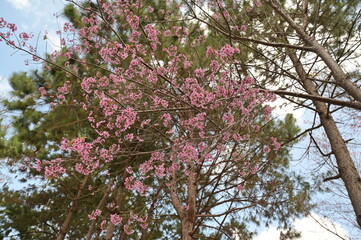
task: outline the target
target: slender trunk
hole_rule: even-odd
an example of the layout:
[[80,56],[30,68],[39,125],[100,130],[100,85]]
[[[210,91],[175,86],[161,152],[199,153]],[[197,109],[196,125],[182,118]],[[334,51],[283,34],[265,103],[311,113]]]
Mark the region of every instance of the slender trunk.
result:
[[[360,176],[357,170],[346,145],[339,130],[328,109],[325,103],[314,100],[313,101],[316,108],[322,125],[329,140],[331,147],[332,151],[335,156],[340,176],[343,181],[346,188],[354,210],[356,217],[357,222],[361,228],[361,181]],[[289,52],[289,56],[296,70],[299,77],[303,84],[305,90],[311,95],[319,96],[316,88],[314,84],[311,80],[307,79],[307,75],[301,63],[294,52]]]
[[[128,172],[125,170],[124,170],[122,178],[120,179],[119,186],[115,199],[115,200],[119,207],[121,207],[122,206],[122,202],[124,194],[125,187],[124,182],[128,175]],[[115,228],[115,226],[111,221],[108,226],[106,234],[105,239],[108,240],[112,239]]]
[[196,202],[197,184],[197,170],[195,165],[194,162],[190,161],[189,164],[188,188],[188,193],[187,191],[188,196],[186,209],[184,209],[184,216],[182,220],[181,219],[182,227],[182,240],[191,240],[193,239],[192,235],[193,235],[194,226],[195,222]]
[[182,227],[182,240],[193,240],[192,233],[194,226],[194,221],[188,217],[184,218],[181,223]]
[[[192,236],[193,232],[195,219],[196,187],[196,170],[193,163],[189,163],[190,168],[188,178],[188,192],[187,206],[183,206],[179,198],[177,191],[177,179],[175,171],[171,173],[170,183],[169,188],[170,186],[170,194],[173,205],[181,222],[181,230],[182,240],[192,240],[193,238]],[[173,164],[176,160],[175,158]]]
[[[97,209],[102,209],[105,204],[111,188],[113,184],[113,180],[109,182],[109,185],[104,194],[102,198],[97,207]],[[91,238],[94,232],[96,223],[96,220],[92,220],[92,221],[87,234],[86,240],[91,240]]]
[[62,240],[64,239],[69,227],[70,223],[77,208],[79,201],[79,200],[87,182],[89,178],[89,175],[87,175],[83,180],[78,190],[77,194],[75,198],[72,202],[70,207],[68,211],[65,219],[62,225],[59,233],[56,239],[57,240]]

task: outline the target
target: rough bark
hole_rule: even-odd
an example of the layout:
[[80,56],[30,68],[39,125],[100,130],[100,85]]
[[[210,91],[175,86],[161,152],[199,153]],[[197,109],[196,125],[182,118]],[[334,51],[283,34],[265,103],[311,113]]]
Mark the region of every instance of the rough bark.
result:
[[[126,171],[125,170],[121,179],[120,178],[119,187],[116,196],[115,200],[119,207],[120,205],[121,207],[124,194],[125,187],[124,182],[128,175],[128,172]],[[108,240],[112,239],[115,228],[115,226],[111,221],[108,226],[106,234],[105,239]]]
[[76,211],[78,206],[79,200],[87,182],[89,178],[89,175],[87,175],[83,180],[77,192],[77,194],[74,200],[73,200],[62,225],[59,233],[56,239],[57,240],[62,240],[65,238],[67,231],[68,233],[69,226],[74,215]]
[[187,195],[188,193],[187,206],[185,210],[184,208],[184,216],[182,220],[182,240],[189,240],[193,239],[192,234],[193,236],[193,232],[195,221],[196,206],[197,180],[197,170],[195,165],[194,162],[190,161],[189,165],[190,169],[189,168],[188,185],[188,190]]
[[192,236],[194,227],[196,212],[196,182],[197,176],[196,172],[196,168],[193,163],[189,163],[188,187],[187,196],[188,194],[187,201],[187,206],[183,206],[179,198],[176,188],[177,181],[175,172],[171,173],[170,186],[170,194],[172,201],[174,207],[181,222],[181,230],[182,240],[192,240],[193,238]]

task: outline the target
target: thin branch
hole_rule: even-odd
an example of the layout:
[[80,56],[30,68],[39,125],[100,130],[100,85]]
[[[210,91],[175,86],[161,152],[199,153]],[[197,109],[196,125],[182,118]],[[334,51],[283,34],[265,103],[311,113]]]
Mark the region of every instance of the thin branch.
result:
[[361,110],[361,103],[353,101],[346,101],[329,98],[325,97],[307,94],[291,92],[287,91],[279,90],[268,91],[271,92],[281,96],[285,95],[292,96],[305,99],[316,100],[322,102],[328,103],[341,106],[348,107],[355,109]]

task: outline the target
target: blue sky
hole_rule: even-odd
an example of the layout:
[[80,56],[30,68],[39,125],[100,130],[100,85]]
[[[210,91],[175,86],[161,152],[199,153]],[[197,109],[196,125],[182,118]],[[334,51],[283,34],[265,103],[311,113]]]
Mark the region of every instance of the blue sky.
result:
[[[55,14],[60,14],[66,2],[59,0],[0,0],[0,16],[9,22],[15,23],[18,27],[18,31],[30,32],[34,34],[33,45],[38,45],[39,52],[43,54],[47,51],[55,50],[59,39],[55,33],[64,21],[60,18],[56,18]],[[17,52],[0,42],[0,98],[6,98],[10,87],[7,81],[13,72],[28,71],[40,67],[40,65],[31,64],[27,67],[24,62],[29,57],[20,52]],[[304,234],[304,239],[326,239],[333,240],[338,238],[331,234],[327,236],[327,231],[314,222],[309,218],[305,218],[296,222],[299,230],[303,230]],[[263,232],[256,240],[271,239],[278,239],[279,235],[279,231],[272,227],[267,231]],[[302,124],[302,119],[304,119],[304,111],[296,112],[296,118],[300,119],[299,124]],[[288,107],[286,111],[295,113],[292,109],[292,107]],[[337,231],[342,232],[341,226],[336,225]],[[42,40],[46,33],[48,40]],[[278,114],[283,113],[284,115],[285,110],[281,110]],[[315,215],[317,219],[321,219],[319,215]],[[312,233],[315,235],[306,235]],[[332,225],[330,222],[327,223]],[[328,221],[323,219],[323,221]]]
[[[63,20],[60,18],[56,18],[53,14],[60,14],[65,3],[59,0],[0,0],[0,17],[2,17],[9,22],[16,23],[19,32],[30,32],[34,34],[34,39],[32,39],[32,44],[38,46],[39,52],[43,54],[48,50],[54,49],[54,45],[57,45],[58,39],[55,33]],[[0,97],[6,97],[6,92],[10,89],[7,80],[13,72],[26,71],[40,67],[39,65],[31,64],[28,66],[25,65],[25,60],[29,58],[19,51],[18,53],[1,42],[0,47]],[[47,32],[48,41],[44,41],[43,38]],[[39,36],[39,40],[37,41],[38,36]]]

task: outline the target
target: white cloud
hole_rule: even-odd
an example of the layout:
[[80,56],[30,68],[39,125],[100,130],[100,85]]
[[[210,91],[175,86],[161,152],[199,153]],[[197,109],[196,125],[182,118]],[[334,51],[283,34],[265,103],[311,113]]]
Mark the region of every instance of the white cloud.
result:
[[4,99],[9,93],[12,89],[7,79],[3,77],[0,76],[0,100]]
[[[301,238],[298,240],[332,240],[349,239],[347,231],[340,226],[339,224],[331,222],[331,221],[316,214],[312,212],[311,216],[305,217],[301,219],[297,219],[294,223],[294,226],[296,230],[301,232]],[[280,236],[280,231],[274,227],[271,227],[266,230],[262,232],[253,239],[255,240],[278,240]]]
[[298,108],[296,104],[291,103],[288,101],[280,97],[277,97],[276,101],[268,103],[272,108],[273,106],[273,113],[281,119],[285,119],[284,118],[288,113],[292,113],[295,118],[296,118],[297,122],[298,125],[302,125],[302,121],[304,117],[305,112],[304,108]]
[[56,50],[60,50],[60,44],[61,44],[60,40],[60,36],[55,33],[55,31],[45,31],[46,39],[43,39],[47,41],[47,52],[51,52]]
[[27,9],[31,6],[29,0],[5,0],[7,1],[15,8],[21,10]]

